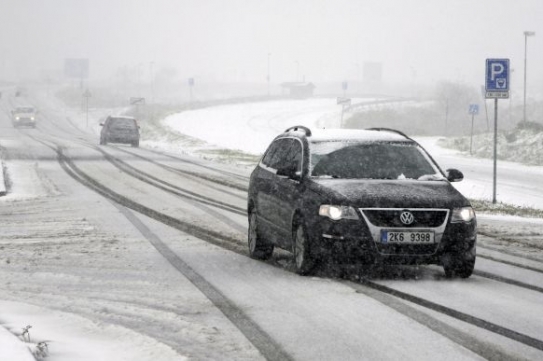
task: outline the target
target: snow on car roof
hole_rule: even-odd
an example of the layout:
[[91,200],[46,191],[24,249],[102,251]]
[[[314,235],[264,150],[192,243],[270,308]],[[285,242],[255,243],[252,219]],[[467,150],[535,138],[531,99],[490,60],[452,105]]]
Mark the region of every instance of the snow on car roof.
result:
[[383,130],[379,131],[373,130],[343,129],[314,129],[309,139],[314,142],[317,141],[342,140],[378,141],[405,141],[409,139],[400,134],[390,131]]

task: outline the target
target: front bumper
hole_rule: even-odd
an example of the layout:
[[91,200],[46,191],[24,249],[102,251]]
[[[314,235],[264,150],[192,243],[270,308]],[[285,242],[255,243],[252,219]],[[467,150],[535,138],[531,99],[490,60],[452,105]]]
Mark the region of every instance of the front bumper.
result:
[[[333,221],[322,217],[318,219],[318,224],[309,227],[313,246],[312,251],[316,257],[325,257],[334,263],[346,263],[350,264],[369,263],[398,264],[442,264],[441,258],[447,254],[457,254],[471,252],[476,244],[476,219],[469,222],[450,223],[448,217],[441,227],[437,227],[424,229],[420,227],[416,230],[432,230],[435,234],[435,243],[427,244],[387,244],[382,242],[374,227],[367,225],[364,220],[347,220]],[[394,229],[389,226],[385,229]]]
[[35,126],[36,123],[34,119],[30,118],[18,118],[20,119],[15,119],[13,120],[13,124],[19,126]]

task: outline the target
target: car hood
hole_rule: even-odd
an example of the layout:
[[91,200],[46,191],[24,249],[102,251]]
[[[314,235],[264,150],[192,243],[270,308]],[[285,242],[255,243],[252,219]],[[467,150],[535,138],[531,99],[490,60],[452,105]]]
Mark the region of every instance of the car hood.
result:
[[326,179],[311,179],[311,188],[329,202],[344,205],[350,205],[356,208],[374,207],[393,208],[454,208],[469,205],[468,201],[447,181],[392,180]]

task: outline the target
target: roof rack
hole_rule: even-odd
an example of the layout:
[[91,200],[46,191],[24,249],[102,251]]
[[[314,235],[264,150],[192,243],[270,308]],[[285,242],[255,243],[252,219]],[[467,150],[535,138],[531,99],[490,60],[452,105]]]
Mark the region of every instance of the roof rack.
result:
[[394,129],[388,128],[383,128],[377,127],[375,128],[368,128],[365,130],[382,131],[386,131],[398,134],[406,138],[407,139],[411,140],[411,138],[404,133],[400,131]]
[[285,134],[287,132],[293,131],[297,131],[302,130],[304,131],[306,136],[311,136],[311,131],[308,127],[297,125],[299,126],[294,126],[289,128],[285,130]]

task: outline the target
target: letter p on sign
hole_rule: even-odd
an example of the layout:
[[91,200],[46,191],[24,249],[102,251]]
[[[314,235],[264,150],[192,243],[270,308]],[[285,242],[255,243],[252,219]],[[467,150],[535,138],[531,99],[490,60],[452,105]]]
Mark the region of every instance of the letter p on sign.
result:
[[499,77],[503,77],[501,76],[504,72],[505,68],[503,64],[499,63],[492,63],[491,66],[491,81],[495,81],[497,76]]

